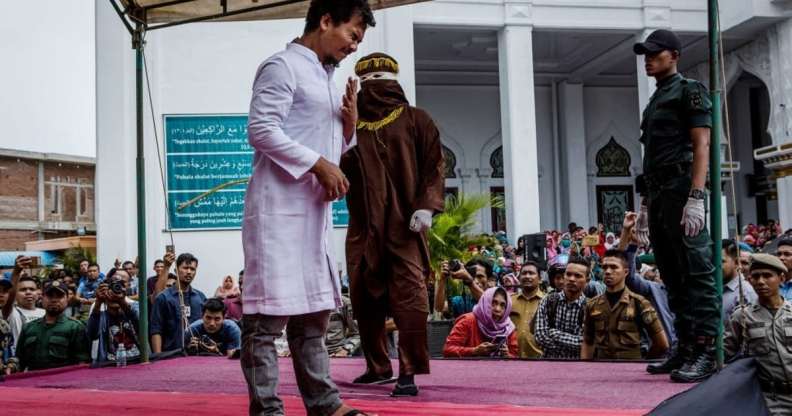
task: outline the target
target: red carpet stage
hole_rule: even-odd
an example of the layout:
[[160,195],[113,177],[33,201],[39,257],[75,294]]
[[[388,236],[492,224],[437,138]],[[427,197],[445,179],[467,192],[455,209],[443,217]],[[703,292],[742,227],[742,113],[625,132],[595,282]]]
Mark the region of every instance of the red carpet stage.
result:
[[[419,416],[552,415],[638,415],[645,413],[667,398],[692,386],[669,383],[666,376],[650,376],[644,372],[645,363],[587,363],[577,362],[440,360],[432,361],[432,375],[418,377],[421,393],[417,398],[393,399],[386,397],[392,386],[359,386],[349,382],[366,367],[362,359],[351,358],[331,360],[332,374],[346,401],[362,410],[380,415]],[[121,368],[92,369],[81,367],[35,375],[25,374],[12,376],[0,385],[0,407],[3,415],[137,415],[172,414],[195,415],[244,415],[247,408],[247,389],[237,360],[209,357],[189,357]],[[290,360],[280,359],[281,389],[288,415],[304,415]]]

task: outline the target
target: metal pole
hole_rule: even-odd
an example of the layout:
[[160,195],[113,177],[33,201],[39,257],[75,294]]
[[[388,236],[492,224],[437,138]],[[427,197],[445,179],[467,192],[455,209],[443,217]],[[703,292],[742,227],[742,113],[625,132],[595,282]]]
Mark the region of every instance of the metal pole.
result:
[[149,362],[149,339],[147,281],[145,274],[141,275],[147,264],[146,253],[146,216],[145,193],[145,175],[143,106],[143,27],[142,23],[137,23],[133,36],[133,47],[136,53],[136,142],[137,152],[136,163],[137,205],[137,233],[139,288],[139,340],[141,348],[141,362]]
[[[721,179],[720,136],[722,123],[720,66],[719,51],[719,37],[718,0],[708,0],[709,77],[712,106],[712,122],[710,146],[710,183],[711,188],[710,211],[710,230],[713,243],[713,253],[714,275],[718,297],[718,310],[722,308],[723,279],[722,266]],[[722,368],[724,360],[723,343],[723,322],[719,323],[716,344],[716,357],[718,368]],[[719,321],[722,315],[719,312]]]

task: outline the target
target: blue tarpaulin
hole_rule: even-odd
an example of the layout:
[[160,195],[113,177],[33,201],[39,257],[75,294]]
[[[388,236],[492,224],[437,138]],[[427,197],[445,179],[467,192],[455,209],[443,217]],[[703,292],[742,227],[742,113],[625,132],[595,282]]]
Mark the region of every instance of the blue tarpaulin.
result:
[[0,267],[13,267],[17,256],[21,255],[31,257],[41,257],[41,266],[52,266],[56,260],[56,256],[52,253],[41,251],[0,251]]

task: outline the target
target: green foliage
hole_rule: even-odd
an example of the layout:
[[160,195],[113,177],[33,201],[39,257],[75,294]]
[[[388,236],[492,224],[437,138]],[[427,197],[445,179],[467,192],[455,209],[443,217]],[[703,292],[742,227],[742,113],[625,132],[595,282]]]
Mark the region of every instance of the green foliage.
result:
[[494,247],[497,243],[494,237],[486,235],[474,235],[472,230],[476,223],[476,215],[480,210],[489,207],[504,208],[504,201],[500,198],[482,194],[472,195],[465,195],[460,193],[458,197],[451,195],[446,198],[444,212],[434,217],[432,226],[428,234],[428,243],[430,255],[430,267],[437,277],[440,273],[442,262],[454,259],[458,259],[465,262],[471,259],[475,255],[468,250],[472,246],[481,246]]
[[65,269],[75,272],[79,270],[79,262],[86,258],[91,263],[96,263],[97,260],[95,254],[88,249],[79,246],[67,249],[62,255],[57,258],[57,262],[62,263]]

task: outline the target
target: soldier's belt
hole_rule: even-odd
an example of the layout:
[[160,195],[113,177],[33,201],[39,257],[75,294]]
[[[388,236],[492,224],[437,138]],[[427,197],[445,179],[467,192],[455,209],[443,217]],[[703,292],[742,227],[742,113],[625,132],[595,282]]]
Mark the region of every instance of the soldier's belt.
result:
[[779,380],[766,380],[760,379],[759,382],[763,392],[768,393],[772,393],[786,395],[792,395],[792,382],[788,382]]
[[641,193],[650,190],[658,190],[665,184],[670,181],[680,177],[689,176],[691,173],[692,164],[687,162],[662,166],[651,172],[640,175],[636,178],[636,187],[638,192]]

